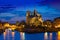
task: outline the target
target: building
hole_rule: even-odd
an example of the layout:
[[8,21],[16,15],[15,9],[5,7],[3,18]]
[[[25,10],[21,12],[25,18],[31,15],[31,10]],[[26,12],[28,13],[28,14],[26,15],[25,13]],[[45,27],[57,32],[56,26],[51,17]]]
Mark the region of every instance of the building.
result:
[[26,24],[29,24],[30,20],[30,11],[27,11],[26,16]]
[[19,26],[20,24],[20,22],[18,21],[16,21],[16,26]]
[[4,28],[3,27],[1,20],[0,23],[0,29]]
[[55,28],[56,28],[60,27],[60,17],[56,18],[55,18],[53,23]]
[[10,24],[9,29],[14,30],[15,30],[17,26],[15,25],[17,24]]
[[4,22],[3,25],[5,27],[9,27],[11,25],[7,22]]
[[38,13],[35,9],[33,13],[30,13],[30,11],[27,11],[26,16],[26,21],[27,25],[32,25],[30,26],[35,25],[36,26],[44,24],[43,23],[43,21],[41,15],[39,14]]
[[47,20],[43,22],[43,26],[51,28],[52,26],[52,21],[51,20]]

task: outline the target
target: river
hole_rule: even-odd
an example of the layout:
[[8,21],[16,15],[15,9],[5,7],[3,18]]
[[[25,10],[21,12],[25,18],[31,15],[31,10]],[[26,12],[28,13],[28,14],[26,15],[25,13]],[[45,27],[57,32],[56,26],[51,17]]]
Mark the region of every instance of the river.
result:
[[60,31],[58,32],[53,32],[49,33],[51,32],[39,33],[34,33],[32,34],[26,33],[15,31],[14,32],[9,29],[6,29],[5,32],[3,32],[0,36],[0,40],[60,40]]

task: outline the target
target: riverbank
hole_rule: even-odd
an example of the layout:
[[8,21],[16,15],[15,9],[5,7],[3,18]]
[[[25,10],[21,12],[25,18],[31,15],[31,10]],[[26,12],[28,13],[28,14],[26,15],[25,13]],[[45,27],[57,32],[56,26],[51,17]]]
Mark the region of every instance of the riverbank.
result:
[[52,28],[43,27],[39,28],[26,28],[18,29],[20,28],[16,29],[16,31],[29,33],[35,33],[46,32],[56,32],[60,31],[60,28]]
[[[17,28],[14,30],[11,29],[12,31],[16,31],[15,30],[21,32],[30,33],[35,33],[46,32],[56,32],[60,31],[60,28],[54,28],[42,27],[33,27],[35,28],[31,27],[27,27],[23,28],[24,27],[18,28],[20,27]],[[4,29],[0,29],[0,33],[2,33],[7,29],[9,28],[2,28]]]

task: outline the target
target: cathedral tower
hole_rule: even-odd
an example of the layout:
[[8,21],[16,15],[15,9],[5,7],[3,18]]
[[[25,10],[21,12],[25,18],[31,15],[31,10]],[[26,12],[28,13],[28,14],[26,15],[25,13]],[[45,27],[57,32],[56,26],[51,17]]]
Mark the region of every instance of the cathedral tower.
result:
[[32,15],[36,16],[37,14],[36,10],[34,10],[34,14]]
[[26,23],[29,24],[30,20],[30,11],[27,11],[26,16]]

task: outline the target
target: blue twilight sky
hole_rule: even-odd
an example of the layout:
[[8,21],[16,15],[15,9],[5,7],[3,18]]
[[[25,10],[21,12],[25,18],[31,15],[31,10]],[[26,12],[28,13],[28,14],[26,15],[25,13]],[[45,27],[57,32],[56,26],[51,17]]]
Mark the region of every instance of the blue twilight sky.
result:
[[29,10],[33,12],[33,11],[35,8],[38,12],[39,13],[42,15],[43,20],[47,20],[48,19],[52,20],[57,17],[60,17],[60,0],[0,0],[0,20],[3,21],[13,22],[17,21],[26,20],[26,11]]

